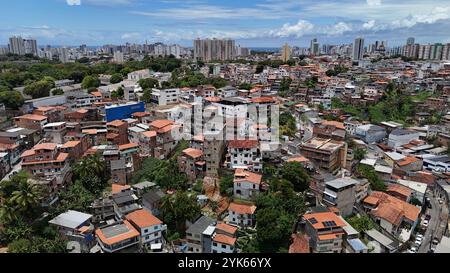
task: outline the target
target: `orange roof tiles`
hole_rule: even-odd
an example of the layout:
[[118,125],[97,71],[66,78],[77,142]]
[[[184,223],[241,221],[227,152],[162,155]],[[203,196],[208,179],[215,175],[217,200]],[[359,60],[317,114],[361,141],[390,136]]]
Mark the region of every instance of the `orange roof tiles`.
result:
[[143,135],[150,138],[155,137],[156,137],[157,133],[156,131],[146,131],[142,133]]
[[345,130],[344,124],[341,122],[334,121],[330,121],[324,120],[323,122],[322,120],[322,125],[334,126],[339,129]]
[[112,194],[115,194],[121,192],[123,190],[129,189],[132,188],[128,185],[112,184]]
[[331,212],[320,212],[318,213],[313,213],[304,215],[304,217],[315,229],[319,229],[328,228],[328,227],[324,225],[324,222],[331,221],[329,222],[334,221],[336,225],[335,227],[343,227],[347,225],[342,221],[340,217],[338,217],[335,213]]
[[40,143],[42,144],[38,144],[33,147],[34,150],[55,150],[57,148],[57,144],[55,143]]
[[119,127],[125,124],[125,122],[121,120],[114,120],[114,121],[107,123],[107,126]]
[[307,158],[302,156],[297,156],[299,157],[294,157],[287,160],[287,162],[297,162],[302,163],[309,162],[309,158],[308,160]]
[[253,98],[249,100],[253,103],[264,103],[273,102],[277,102],[277,100],[275,98],[271,97],[261,97],[257,98]]
[[151,126],[156,128],[159,129],[166,127],[166,126],[174,124],[174,122],[170,120],[156,120],[154,121],[150,124]]
[[[405,216],[409,220],[414,222],[418,217],[420,212],[419,208],[413,205],[392,196],[386,193],[382,192],[374,191],[370,196],[370,197],[378,199],[378,206],[374,209],[372,209],[371,213],[379,217],[387,220],[393,223],[397,224],[398,219],[391,215],[391,211],[396,211],[397,214],[401,214]],[[363,201],[366,202],[367,198]]]
[[169,132],[173,130],[174,129],[181,128],[181,125],[175,124],[171,124],[169,125],[157,130],[158,131],[156,132],[161,134]]
[[138,148],[139,146],[138,144],[134,143],[128,143],[130,144],[126,144],[120,145],[118,147],[120,151],[121,151],[129,149]]
[[259,145],[259,141],[257,140],[232,140],[228,142],[228,147],[231,148],[242,148],[246,149],[255,148]]
[[140,228],[144,228],[156,225],[158,225],[162,224],[162,221],[156,217],[146,210],[145,209],[141,209],[133,212],[127,215],[126,214],[126,219],[132,223]]
[[333,233],[320,235],[318,235],[319,240],[323,241],[326,240],[332,240],[337,238],[339,234],[340,235],[342,235],[345,233],[343,232],[337,232]]
[[408,156],[406,157],[402,160],[399,162],[396,163],[400,166],[405,166],[416,162],[420,160],[416,158],[411,156]]
[[72,148],[78,145],[79,143],[80,145],[80,141],[69,141],[65,143],[62,146],[62,148]]
[[150,113],[148,112],[135,112],[137,113],[133,113],[132,116],[136,118],[140,118],[148,116],[150,116]]
[[216,225],[216,229],[223,231],[230,234],[234,234],[236,233],[238,229],[235,227],[221,222]]
[[397,184],[390,184],[387,189],[387,192],[394,192],[403,195],[403,196],[408,197],[412,194],[412,190],[408,188],[405,186]]
[[244,169],[236,169],[235,172],[234,179],[234,183],[247,182],[248,182],[256,184],[260,184],[262,179],[262,175],[258,174],[243,170]]
[[45,116],[38,115],[34,114],[26,114],[26,115],[15,117],[18,119],[25,119],[37,121],[42,121],[48,118]]
[[183,150],[183,153],[188,156],[194,158],[198,158],[202,156],[203,156],[203,152],[201,150],[190,148]]
[[101,228],[97,229],[95,232],[96,236],[105,244],[108,245],[112,245],[116,243],[130,239],[134,237],[137,237],[141,234],[126,220],[124,220],[123,223],[128,229],[128,231],[118,235],[107,238],[103,233]]
[[232,246],[236,245],[235,244],[237,239],[223,234],[218,234],[214,236],[213,241],[216,242]]
[[239,214],[254,214],[256,210],[257,207],[255,205],[251,205],[239,204],[232,202],[234,203],[230,203],[228,210],[233,211]]

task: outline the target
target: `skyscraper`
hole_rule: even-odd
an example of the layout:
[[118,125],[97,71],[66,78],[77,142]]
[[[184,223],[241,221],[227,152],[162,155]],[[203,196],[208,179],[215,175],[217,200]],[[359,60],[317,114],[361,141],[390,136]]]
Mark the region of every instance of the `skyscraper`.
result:
[[315,38],[311,40],[310,47],[310,54],[313,55],[319,55],[320,52],[319,45],[317,38]]
[[353,60],[357,61],[358,60],[362,60],[364,55],[364,39],[362,38],[356,38],[354,43],[353,46]]
[[25,54],[31,54],[37,57],[38,53],[37,41],[33,39],[25,39],[24,41],[23,39],[24,46],[24,50]]
[[415,44],[415,38],[413,37],[409,37],[407,40],[407,45],[411,45]]
[[291,54],[291,49],[287,43],[283,46],[282,51],[282,58],[283,62],[287,62],[290,58]]
[[25,55],[25,49],[24,40],[19,36],[14,36],[9,39],[9,49],[10,53],[11,53],[19,55]]
[[235,52],[235,41],[230,39],[206,39],[202,40],[198,39],[194,41],[194,56],[195,60],[199,60],[203,61],[208,62],[212,60],[220,60],[222,61],[227,60],[234,60],[236,55]]

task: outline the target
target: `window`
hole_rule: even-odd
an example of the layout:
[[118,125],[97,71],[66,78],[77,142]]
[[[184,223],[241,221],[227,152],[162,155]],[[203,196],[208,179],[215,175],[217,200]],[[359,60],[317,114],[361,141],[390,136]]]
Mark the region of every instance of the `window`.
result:
[[217,242],[216,244],[214,241],[213,246],[217,247]]
[[226,249],[226,245],[221,244],[223,245],[220,246],[224,249]]

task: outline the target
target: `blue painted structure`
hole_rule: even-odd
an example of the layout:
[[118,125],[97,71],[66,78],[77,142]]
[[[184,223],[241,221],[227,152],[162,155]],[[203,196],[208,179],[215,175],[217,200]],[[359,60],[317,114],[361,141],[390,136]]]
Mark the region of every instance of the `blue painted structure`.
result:
[[106,107],[105,111],[106,115],[106,121],[109,122],[116,120],[121,120],[129,118],[131,118],[133,113],[140,112],[145,112],[145,103],[143,102],[138,102],[134,103],[126,103],[128,104],[115,105]]

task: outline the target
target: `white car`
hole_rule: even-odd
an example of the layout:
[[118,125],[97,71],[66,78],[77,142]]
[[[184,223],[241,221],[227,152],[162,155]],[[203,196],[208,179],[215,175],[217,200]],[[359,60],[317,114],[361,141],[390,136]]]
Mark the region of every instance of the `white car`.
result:
[[418,238],[423,239],[424,237],[424,235],[422,234],[417,234],[416,237],[416,239],[420,239]]
[[422,225],[425,227],[428,227],[429,221],[428,220],[424,220]]
[[420,246],[422,243],[422,239],[416,239],[415,244],[417,247],[421,247]]
[[415,247],[413,247],[409,250],[413,252],[411,253],[416,253],[417,252],[417,248]]

